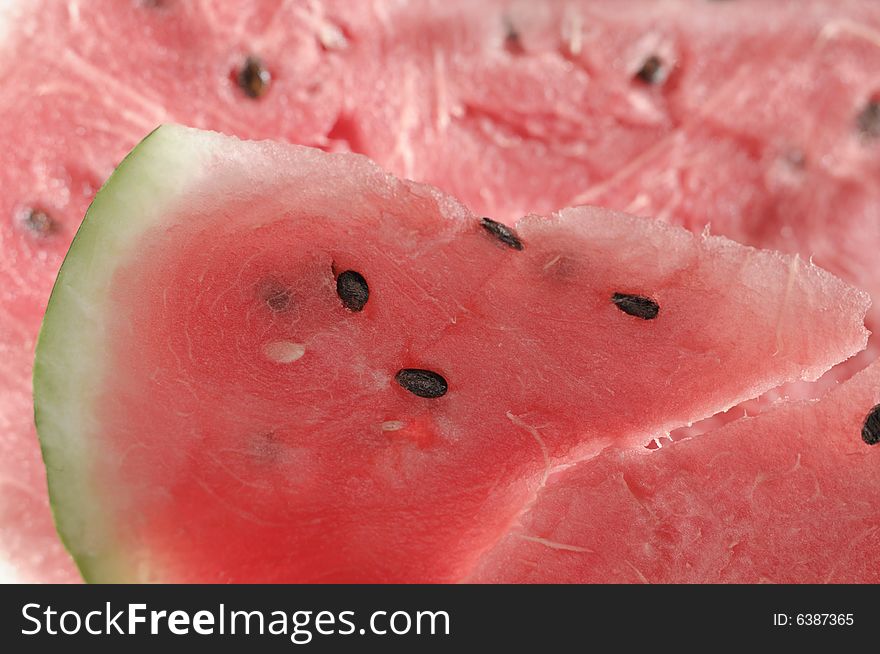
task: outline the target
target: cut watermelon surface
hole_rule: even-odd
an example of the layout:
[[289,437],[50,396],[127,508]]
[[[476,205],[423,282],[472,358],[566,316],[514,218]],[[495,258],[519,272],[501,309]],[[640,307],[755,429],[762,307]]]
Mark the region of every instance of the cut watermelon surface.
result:
[[[876,296],[880,283],[871,255],[880,221],[875,181],[880,163],[877,61],[880,6],[871,0],[783,0],[565,1],[322,1],[289,3],[201,0],[55,2],[51,0],[0,0],[0,48],[7,62],[0,115],[0,364],[0,554],[20,580],[67,581],[77,577],[54,533],[45,496],[45,478],[33,426],[30,380],[34,341],[59,264],[95,191],[128,150],[160,122],[181,122],[251,138],[272,138],[367,154],[393,173],[433,184],[457,196],[474,211],[509,223],[528,212],[546,213],[574,203],[590,202],[687,226],[699,233],[709,222],[713,231],[755,246],[798,253]],[[877,356],[875,348],[831,376],[823,389]],[[779,395],[815,396],[821,389],[783,387]]]
[[880,188],[873,182],[880,174],[880,105],[870,109],[880,89],[880,35],[841,20],[828,23],[814,39],[808,51],[797,50],[769,62],[757,61],[739,68],[730,86],[715,96],[710,107],[692,113],[675,133],[653,145],[610,178],[579,195],[574,202],[596,203],[685,225],[696,231],[710,224],[713,230],[742,242],[753,243],[785,251],[809,253],[818,264],[877,293],[880,277],[876,277],[873,258],[863,244],[880,239]]
[[[878,442],[876,407],[880,402],[880,364],[873,365],[817,402],[796,402],[733,424],[709,434],[654,451],[613,449],[552,476],[523,520],[481,562],[469,581],[495,582],[758,583],[879,583],[880,567],[876,549],[880,531],[880,449],[869,444]],[[873,414],[872,426],[864,427]]]
[[653,435],[702,418],[791,379],[815,377],[864,346],[867,296],[801,260],[601,209],[583,208],[522,220],[514,230],[471,214],[454,200],[427,186],[397,181],[364,158],[266,142],[251,142],[169,125],[158,130],[129,155],[95,200],[60,273],[41,333],[34,376],[37,419],[58,528],[88,581],[460,581],[517,520],[555,467],[594,456],[608,445],[641,448]]

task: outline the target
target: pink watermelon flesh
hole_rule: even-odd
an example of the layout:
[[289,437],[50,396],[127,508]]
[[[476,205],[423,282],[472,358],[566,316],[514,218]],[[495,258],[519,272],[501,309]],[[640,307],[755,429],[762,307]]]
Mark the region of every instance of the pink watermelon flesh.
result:
[[[429,187],[393,180],[363,158],[165,127],[143,142],[102,192],[126,212],[136,212],[138,187],[156,187],[155,202],[169,202],[170,209],[136,235],[137,246],[121,253],[98,317],[104,373],[87,381],[96,391],[83,428],[39,421],[59,526],[88,579],[103,581],[460,581],[515,520],[553,466],[593,456],[608,445],[642,447],[654,434],[696,420],[793,378],[813,378],[864,345],[867,297],[806,262],[607,210],[581,208],[524,220],[500,238],[454,200]],[[68,342],[53,335],[70,326],[53,298],[44,327],[49,345],[38,350],[37,409],[44,416],[69,399],[57,390],[55,349],[80,346],[76,329]],[[101,254],[100,233],[127,219],[95,202],[88,234],[74,244],[54,293],[80,297],[91,269],[74,266]],[[207,151],[208,161],[170,198],[161,197],[165,158],[177,151]],[[412,368],[441,375],[447,388],[440,397],[421,397],[398,376]],[[351,311],[339,286],[354,270],[367,282],[369,301]],[[101,525],[83,522],[76,505],[84,501],[101,506]],[[70,498],[71,478],[89,483],[94,495]],[[80,466],[66,452],[83,446],[96,458]],[[81,535],[91,528],[106,535],[97,542]],[[108,573],[104,559],[121,561]]]
[[[880,284],[866,244],[876,242],[877,200],[873,185],[880,154],[868,102],[877,95],[878,5],[868,0],[840,2],[650,2],[385,2],[250,3],[227,0],[204,3],[91,0],[87,4],[7,0],[14,18],[0,14],[0,48],[11,62],[4,75],[7,101],[0,105],[0,283],[0,446],[4,456],[0,479],[0,549],[24,579],[69,580],[76,576],[57,542],[46,505],[43,476],[30,410],[30,367],[36,330],[61,258],[95,190],[126,151],[159,122],[172,120],[251,137],[269,137],[368,153],[386,168],[451,190],[479,212],[510,220],[528,211],[548,211],[581,198],[701,229],[710,220],[714,231],[754,244],[800,253],[873,293]],[[260,57],[272,80],[256,102],[236,86],[235,77],[249,54]],[[647,83],[636,75],[653,54],[661,60],[660,83]],[[29,223],[23,219],[33,207],[47,213]],[[781,394],[814,395],[819,391],[785,388]],[[831,380],[865,364],[868,354]]]
[[877,545],[880,534],[880,447],[867,445],[880,437],[875,416],[872,430],[863,437],[863,426],[880,401],[880,364],[876,363],[817,402],[792,402],[754,418],[743,419],[702,437],[679,442],[653,452],[615,449],[552,475],[520,523],[484,557],[469,580],[482,582],[787,583],[879,583],[880,573]]

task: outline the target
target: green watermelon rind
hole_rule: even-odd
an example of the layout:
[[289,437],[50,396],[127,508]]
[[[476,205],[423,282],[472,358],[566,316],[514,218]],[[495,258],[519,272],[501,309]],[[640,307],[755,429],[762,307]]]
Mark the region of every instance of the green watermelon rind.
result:
[[87,381],[100,379],[101,345],[101,302],[117,263],[127,249],[137,247],[138,237],[157,220],[184,184],[204,168],[205,149],[186,146],[189,129],[167,124],[151,132],[123,160],[97,194],[73,240],[53,288],[37,342],[33,378],[35,422],[46,470],[51,510],[60,537],[87,582],[132,578],[131,557],[115,551],[107,530],[109,516],[101,515],[101,495],[90,487],[91,476],[83,473],[97,454],[89,450],[90,395],[97,392]]

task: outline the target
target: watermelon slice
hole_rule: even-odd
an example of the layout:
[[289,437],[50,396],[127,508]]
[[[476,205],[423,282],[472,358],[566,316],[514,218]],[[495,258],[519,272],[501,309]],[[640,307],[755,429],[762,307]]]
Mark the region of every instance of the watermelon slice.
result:
[[598,457],[553,474],[522,521],[481,561],[470,581],[510,582],[795,583],[880,583],[880,446],[880,363],[876,363],[817,402],[791,402],[754,418],[745,418],[712,433],[655,450],[607,450]]
[[170,125],[155,131],[127,158],[98,195],[62,267],[41,332],[34,377],[37,420],[58,527],[87,580],[98,581],[460,581],[516,520],[555,467],[593,456],[608,445],[641,448],[654,434],[705,417],[789,379],[815,377],[864,346],[867,297],[808,263],[607,210],[583,208],[522,220],[515,229],[471,214],[451,198],[429,187],[392,178],[364,158],[266,142],[250,142]]

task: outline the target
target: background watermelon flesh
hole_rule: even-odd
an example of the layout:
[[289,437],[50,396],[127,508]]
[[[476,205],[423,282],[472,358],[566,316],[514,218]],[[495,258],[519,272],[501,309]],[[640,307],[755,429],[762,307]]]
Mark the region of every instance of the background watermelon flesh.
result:
[[[6,101],[0,106],[0,217],[0,386],[0,445],[3,455],[1,519],[0,545],[23,574],[52,581],[75,578],[57,542],[45,506],[43,472],[31,423],[30,370],[34,338],[57,267],[94,191],[126,151],[159,122],[172,120],[251,137],[268,137],[365,152],[395,172],[434,183],[462,198],[473,209],[507,221],[528,211],[547,211],[582,199],[682,223],[697,230],[710,221],[713,230],[753,244],[796,251],[874,293],[878,281],[866,243],[875,243],[877,224],[877,141],[858,135],[856,118],[878,90],[876,69],[878,9],[872,2],[718,2],[464,3],[315,2],[308,5],[219,1],[186,3],[166,0],[160,3],[23,3],[2,48],[14,62],[5,72]],[[261,57],[273,77],[265,97],[253,102],[233,82],[234,73],[249,53]],[[662,85],[648,85],[633,76],[651,54],[678,63]],[[22,220],[32,206],[47,212],[53,229],[32,233]]]
[[880,175],[879,140],[858,130],[858,118],[880,86],[880,47],[858,31],[836,31],[826,26],[806,51],[740,68],[735,85],[713,100],[714,110],[695,112],[674,135],[657,144],[611,178],[580,195],[575,202],[597,203],[678,223],[698,231],[706,225],[741,242],[757,243],[780,250],[809,253],[816,263],[875,291],[874,261],[867,244],[880,238],[880,221],[876,220],[880,199],[880,188],[869,182]]

